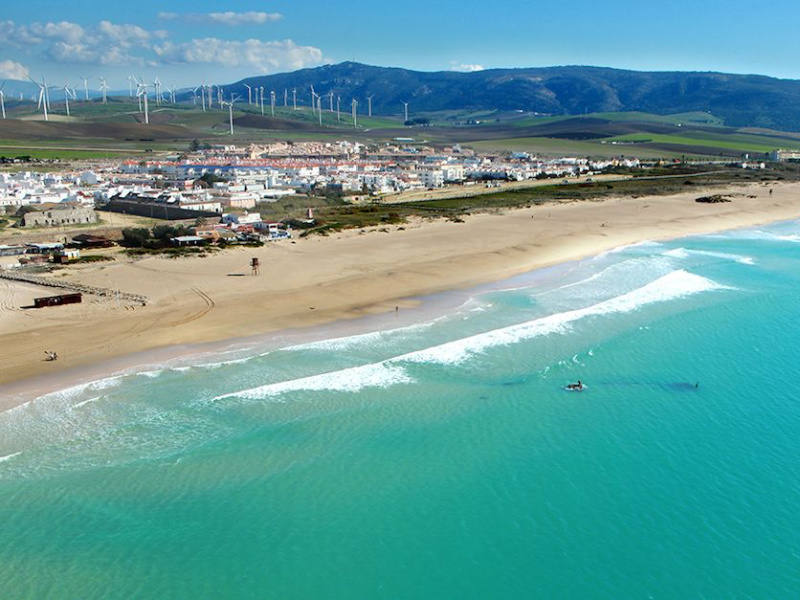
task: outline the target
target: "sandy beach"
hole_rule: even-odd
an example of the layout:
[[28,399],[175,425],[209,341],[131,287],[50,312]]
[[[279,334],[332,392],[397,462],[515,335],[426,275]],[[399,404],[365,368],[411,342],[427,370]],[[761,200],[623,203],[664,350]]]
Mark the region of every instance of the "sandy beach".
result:
[[[116,251],[114,262],[85,265],[57,271],[51,277],[148,296],[147,307],[87,295],[83,304],[41,309],[23,309],[34,297],[52,295],[54,290],[0,279],[0,410],[11,407],[21,390],[35,385],[37,378],[143,351],[251,336],[375,314],[413,306],[415,297],[453,289],[464,289],[644,240],[660,240],[800,218],[800,184],[734,186],[666,196],[555,203],[524,209],[469,216],[463,222],[418,220],[409,224],[269,244],[262,248],[246,248],[222,251],[205,258],[157,258],[131,259]],[[731,194],[731,203],[699,204],[694,199],[710,193]],[[252,257],[261,259],[261,275],[252,276],[249,264]],[[45,362],[44,350],[58,351],[59,361]]]

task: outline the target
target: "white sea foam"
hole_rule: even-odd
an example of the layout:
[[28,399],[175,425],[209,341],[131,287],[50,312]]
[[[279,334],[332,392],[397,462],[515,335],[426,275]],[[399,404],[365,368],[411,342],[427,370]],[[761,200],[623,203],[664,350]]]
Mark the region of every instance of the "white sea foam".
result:
[[754,265],[755,261],[752,257],[729,253],[679,248],[667,251],[662,255],[674,258],[685,259],[693,255],[710,257],[733,261],[741,264],[750,265]]
[[13,458],[22,454],[21,450],[20,452],[13,453],[5,456],[0,456],[0,463],[5,462]]
[[405,383],[413,383],[413,379],[408,375],[402,367],[387,364],[387,360],[382,362],[364,365],[293,380],[269,384],[249,389],[221,395],[211,399],[215,401],[231,397],[238,397],[252,399],[262,399],[293,391],[330,391],[357,392],[366,388],[382,388]]
[[398,363],[419,363],[458,364],[475,354],[494,347],[510,345],[534,337],[567,331],[571,323],[586,317],[630,312],[650,304],[672,300],[706,291],[726,288],[709,279],[681,270],[676,270],[632,291],[588,307],[550,315],[527,322],[475,335],[395,357],[379,362],[303,378],[270,384],[217,396],[212,401],[233,397],[260,399],[276,396],[291,391],[335,391],[356,392],[369,387],[387,387],[414,381]]
[[286,351],[301,351],[305,350],[326,351],[343,351],[361,345],[367,345],[371,346],[378,342],[391,339],[399,335],[406,334],[426,329],[442,321],[452,318],[452,315],[444,315],[424,322],[397,328],[380,330],[366,333],[305,343],[287,347],[281,350]]
[[101,398],[103,397],[101,396],[96,396],[80,402],[72,406],[73,409],[79,408],[90,403],[95,402]]
[[481,352],[493,347],[508,345],[539,336],[566,331],[571,323],[589,316],[629,312],[650,304],[672,300],[705,291],[726,288],[711,280],[682,270],[676,270],[638,289],[588,307],[547,316],[523,323],[479,334],[401,356],[393,360],[401,361],[448,364],[457,364],[474,354]]
[[641,248],[643,247],[647,248],[660,246],[660,243],[648,240],[643,240],[643,241],[613,248],[600,253],[595,256],[593,260],[601,259],[611,255],[637,248]]

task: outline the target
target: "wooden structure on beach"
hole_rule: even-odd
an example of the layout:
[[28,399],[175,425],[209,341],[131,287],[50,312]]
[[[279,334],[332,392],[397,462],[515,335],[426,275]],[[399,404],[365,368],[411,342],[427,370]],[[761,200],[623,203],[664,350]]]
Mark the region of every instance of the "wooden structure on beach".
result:
[[62,294],[54,296],[42,297],[34,299],[34,307],[39,308],[71,304],[82,303],[82,293],[69,293],[67,294]]

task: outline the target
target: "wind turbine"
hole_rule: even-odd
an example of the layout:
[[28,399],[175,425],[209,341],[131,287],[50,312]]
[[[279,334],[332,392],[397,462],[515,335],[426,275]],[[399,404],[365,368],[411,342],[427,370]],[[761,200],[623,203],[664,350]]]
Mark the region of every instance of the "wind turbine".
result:
[[0,111],[2,114],[2,118],[6,120],[6,114],[4,102],[4,94],[3,89],[6,83],[6,81],[2,81],[4,82],[0,85]]
[[42,83],[39,83],[29,77],[30,80],[39,87],[39,91],[37,108],[42,108],[43,112],[44,120],[48,122],[47,90],[47,86],[44,77],[42,77]]
[[204,81],[203,81],[200,86],[199,86],[194,89],[195,93],[199,90],[200,90],[200,94],[202,106],[202,111],[206,113],[206,98],[205,85]]
[[312,116],[315,112],[316,108],[316,94],[313,85],[310,86],[311,97],[311,101]]
[[284,93],[284,108],[288,108],[288,89],[285,88]]
[[176,97],[175,95],[176,89],[173,83],[170,89],[170,96],[172,105],[176,104]]
[[[274,90],[270,92],[271,114],[273,118],[275,116],[276,94]],[[263,102],[262,104],[262,109],[263,107]]]
[[333,105],[334,94],[332,90],[328,93],[329,99],[330,112],[332,113],[334,112]]
[[84,97],[85,101],[89,101],[88,81],[92,78],[90,77],[83,77],[82,75],[81,79],[83,80],[84,84]]
[[408,123],[408,109],[409,103],[407,102],[402,102],[402,103],[404,106],[404,123]]
[[354,129],[358,128],[357,127],[357,111],[358,103],[357,99],[354,98],[351,103]]
[[264,87],[260,85],[259,89],[260,97],[260,108],[261,114],[263,117],[264,113]]
[[297,103],[296,96],[297,90],[295,89],[294,88],[292,92],[293,98],[293,110],[297,111]]
[[134,96],[133,91],[133,83],[135,79],[135,77],[131,75],[130,74],[127,78],[129,85],[129,97],[133,97]]
[[322,126],[322,96],[318,94],[317,99],[317,111],[319,119],[319,124],[321,128]]
[[161,95],[161,84],[160,80],[157,76],[153,82],[155,100],[157,106],[160,106],[162,98]]
[[237,96],[232,96],[230,101],[220,101],[222,106],[228,105],[229,110],[230,135],[234,135],[233,110],[233,104],[240,98]]
[[109,89],[106,82],[106,79],[102,77],[98,78],[101,82],[101,86],[100,88],[102,92],[102,102],[103,104],[107,104],[107,90]]
[[368,104],[368,116],[372,118],[372,99],[374,96],[374,94],[367,96]]
[[144,109],[145,124],[149,124],[148,96],[148,85],[143,80],[139,81],[138,79],[134,78],[136,82],[137,86],[137,96],[142,100]]
[[72,93],[75,99],[74,91],[70,90],[66,81],[63,88],[65,98],[65,102],[66,116],[70,118],[69,98]]
[[337,122],[340,122],[340,107],[341,97],[337,96],[336,108],[337,118]]
[[253,104],[252,99],[252,87],[246,84],[242,84],[246,87],[248,91],[248,104],[251,105]]

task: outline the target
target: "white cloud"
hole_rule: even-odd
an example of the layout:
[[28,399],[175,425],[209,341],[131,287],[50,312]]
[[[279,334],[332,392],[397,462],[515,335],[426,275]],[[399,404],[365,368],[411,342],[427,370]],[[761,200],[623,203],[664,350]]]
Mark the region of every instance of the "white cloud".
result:
[[193,22],[221,24],[229,26],[254,25],[261,25],[282,19],[283,15],[279,13],[271,13],[256,11],[240,12],[227,11],[225,12],[203,13],[192,13],[182,14],[171,12],[159,12],[158,17],[163,20],[184,20]]
[[10,60],[0,61],[0,79],[23,80],[28,79],[30,72],[28,68],[21,64]]
[[104,40],[121,47],[129,47],[136,46],[145,48],[153,35],[139,26],[126,24],[117,25],[107,21],[101,21],[97,29],[100,38],[104,38]]
[[86,28],[68,21],[40,23],[36,22],[26,25],[18,25],[11,21],[0,21],[0,47],[4,44],[23,49],[31,54],[40,54],[54,61],[62,63],[90,63],[102,65],[133,65],[142,64],[143,59],[132,54],[131,50],[136,48],[149,50],[150,45],[154,39],[164,39],[166,32],[159,31],[152,33],[138,26],[129,24],[117,24],[104,20],[94,27]]
[[52,40],[61,41],[72,44],[77,43],[86,35],[84,29],[78,24],[66,21],[55,23],[51,22],[43,23],[32,23],[28,28],[31,35],[40,40]]
[[477,64],[468,64],[460,63],[453,61],[455,62],[451,62],[451,71],[468,72],[476,72],[484,70],[484,66]]
[[160,46],[154,46],[155,53],[163,60],[170,63],[198,63],[217,64],[227,67],[252,67],[264,72],[275,72],[288,69],[294,70],[323,63],[323,54],[320,49],[309,46],[300,46],[291,40],[275,41],[265,41],[250,39],[243,42],[223,40],[215,38],[204,38],[176,45],[168,42]]

